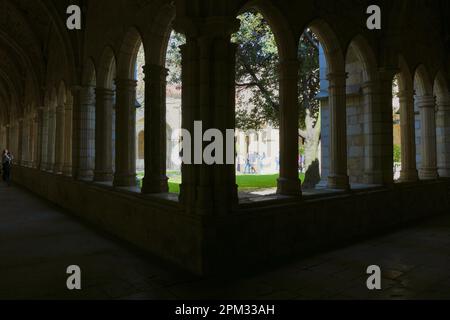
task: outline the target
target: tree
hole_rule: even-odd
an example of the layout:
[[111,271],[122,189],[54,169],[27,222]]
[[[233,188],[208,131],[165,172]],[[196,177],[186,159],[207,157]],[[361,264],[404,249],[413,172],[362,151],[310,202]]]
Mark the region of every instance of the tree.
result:
[[169,71],[167,81],[169,85],[177,85],[175,86],[181,85],[182,59],[180,48],[180,46],[186,43],[186,38],[181,34],[173,31],[169,39],[166,58],[166,67]]
[[[236,83],[237,93],[236,124],[237,128],[243,131],[257,131],[267,125],[279,126],[279,74],[278,70],[279,58],[275,37],[271,30],[269,25],[262,15],[256,12],[250,11],[239,16],[241,23],[240,29],[231,39],[238,44],[236,67]],[[311,30],[306,30],[299,41],[298,57],[300,62],[299,77],[299,136],[303,137],[306,142],[305,153],[307,161],[307,167],[318,159],[320,140],[320,105],[316,97],[320,90],[320,84],[319,43],[318,39]]]

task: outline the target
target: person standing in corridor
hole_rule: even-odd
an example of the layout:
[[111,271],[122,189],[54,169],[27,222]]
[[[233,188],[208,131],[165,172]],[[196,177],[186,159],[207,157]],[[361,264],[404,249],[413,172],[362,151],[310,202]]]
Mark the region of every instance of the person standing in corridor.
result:
[[2,154],[2,172],[3,180],[8,184],[6,185],[10,186],[10,181],[12,162],[13,158],[10,152],[6,149],[5,149]]

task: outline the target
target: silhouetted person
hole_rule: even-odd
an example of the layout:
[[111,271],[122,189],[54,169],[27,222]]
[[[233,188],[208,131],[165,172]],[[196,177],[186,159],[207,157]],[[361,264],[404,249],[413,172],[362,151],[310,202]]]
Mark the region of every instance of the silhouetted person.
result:
[[5,149],[3,152],[2,157],[2,172],[3,180],[8,184],[6,185],[10,186],[10,181],[12,162],[13,158],[11,154],[8,150]]

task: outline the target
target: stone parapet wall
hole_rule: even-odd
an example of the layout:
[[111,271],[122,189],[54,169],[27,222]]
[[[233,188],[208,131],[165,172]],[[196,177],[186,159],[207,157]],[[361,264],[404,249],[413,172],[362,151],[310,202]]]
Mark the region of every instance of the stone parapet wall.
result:
[[380,188],[366,191],[356,191],[339,195],[309,198],[298,201],[281,200],[256,206],[243,206],[227,215],[202,217],[185,214],[178,203],[155,196],[145,196],[84,182],[77,182],[66,177],[53,175],[28,168],[15,167],[13,177],[15,182],[95,226],[139,247],[148,252],[196,274],[209,275],[224,272],[240,272],[257,269],[275,262],[279,263],[321,250],[378,234],[420,219],[443,213],[449,213],[449,182],[445,180],[412,184],[397,185],[389,189]]

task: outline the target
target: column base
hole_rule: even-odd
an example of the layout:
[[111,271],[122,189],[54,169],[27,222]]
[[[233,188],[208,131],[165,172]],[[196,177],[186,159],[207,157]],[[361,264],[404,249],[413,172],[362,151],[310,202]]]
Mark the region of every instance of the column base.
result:
[[439,170],[438,168],[438,173],[439,177],[446,178],[450,178],[450,168],[440,168]]
[[113,173],[112,171],[94,171],[94,181],[97,182],[112,182],[114,178]]
[[62,175],[63,173],[63,165],[61,164],[55,164],[54,168],[54,172],[55,174],[59,174]]
[[77,176],[77,180],[86,181],[92,181],[93,177],[93,171],[91,170],[79,170]]
[[328,178],[322,178],[318,184],[317,184],[315,188],[318,189],[324,189],[328,187]]
[[143,180],[142,189],[142,193],[145,194],[169,193],[168,181],[168,177],[164,175],[162,176],[148,176],[146,175]]
[[417,182],[419,179],[419,175],[417,170],[413,170],[403,171],[402,169],[399,182]]
[[218,186],[215,186],[215,193],[214,197],[215,199],[214,208],[214,214],[222,215],[230,213],[238,207],[239,200],[238,195],[238,187],[236,183]]
[[64,166],[63,169],[63,174],[66,176],[72,176],[72,167],[70,166]]
[[350,188],[349,177],[345,175],[340,175],[342,176],[335,175],[337,176],[329,176],[328,179],[328,188],[331,189],[346,190],[350,190]]
[[197,186],[196,189],[195,210],[197,215],[208,215],[215,214],[214,209],[214,194],[213,190],[214,189],[209,186]]
[[277,194],[282,195],[296,197],[300,197],[302,194],[301,182],[300,179],[279,178],[278,181]]
[[39,170],[41,171],[45,171],[46,165],[45,163],[40,163],[38,167]]
[[421,168],[419,171],[419,176],[421,180],[437,180],[439,177],[438,173],[437,168]]
[[382,185],[385,183],[382,171],[374,171],[372,172],[366,172],[364,175],[364,182],[365,184],[374,185]]
[[136,174],[116,174],[114,175],[113,186],[116,187],[136,187],[137,185],[137,179]]
[[180,190],[179,201],[181,205],[182,203],[187,213],[191,214],[194,210],[193,208],[194,208],[193,200],[195,197],[195,185],[189,183],[183,182],[182,182],[180,186]]

